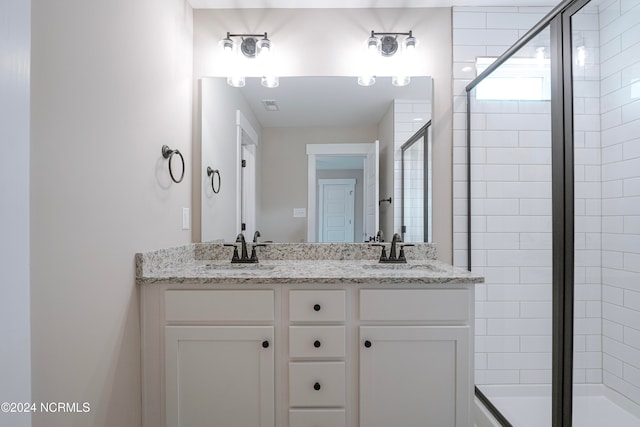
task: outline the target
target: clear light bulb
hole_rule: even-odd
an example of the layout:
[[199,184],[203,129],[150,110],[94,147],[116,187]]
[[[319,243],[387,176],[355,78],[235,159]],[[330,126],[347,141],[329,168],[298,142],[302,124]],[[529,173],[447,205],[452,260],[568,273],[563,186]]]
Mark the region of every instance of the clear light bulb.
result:
[[375,84],[375,76],[359,76],[358,79],[358,84],[362,86],[371,86]]
[[233,75],[235,76],[230,76],[227,78],[227,82],[230,86],[237,87],[244,87],[245,85],[245,77],[243,76],[237,76]]
[[279,86],[279,77],[275,76],[263,76],[261,80],[261,84],[265,87],[270,88],[274,88]]

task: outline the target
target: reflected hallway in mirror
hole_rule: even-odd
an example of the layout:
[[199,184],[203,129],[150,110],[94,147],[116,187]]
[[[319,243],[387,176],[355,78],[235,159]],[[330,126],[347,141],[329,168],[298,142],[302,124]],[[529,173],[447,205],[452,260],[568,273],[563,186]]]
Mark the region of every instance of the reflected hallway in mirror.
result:
[[[358,180],[356,176],[354,208],[354,242],[364,242],[381,230],[386,237],[401,232],[401,146],[431,119],[433,84],[431,77],[413,77],[409,86],[399,87],[391,85],[391,78],[379,77],[373,87],[360,87],[354,77],[282,77],[277,88],[269,89],[262,86],[258,78],[248,78],[244,88],[229,87],[223,77],[209,77],[201,80],[201,157],[203,181],[206,177],[206,166],[216,164],[225,181],[219,194],[208,193],[203,185],[201,196],[201,238],[202,242],[234,240],[248,211],[255,215],[255,229],[260,229],[264,241],[283,242],[320,242],[317,218],[318,199],[309,197],[309,164],[306,146],[316,144],[344,146],[379,142],[379,156],[375,176],[367,177],[362,166],[362,208],[358,202]],[[243,195],[242,160],[242,138],[238,136],[237,110],[255,131],[256,143],[251,145],[255,159],[255,202],[253,211]],[[365,206],[366,181],[372,186],[376,183],[378,193],[369,209]],[[393,203],[379,203],[379,199],[392,199]],[[318,194],[318,182],[314,190]]]

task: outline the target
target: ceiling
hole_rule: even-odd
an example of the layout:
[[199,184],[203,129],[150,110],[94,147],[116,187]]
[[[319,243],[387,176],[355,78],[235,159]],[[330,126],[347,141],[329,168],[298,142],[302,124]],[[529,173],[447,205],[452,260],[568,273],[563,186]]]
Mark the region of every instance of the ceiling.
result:
[[[280,85],[276,88],[266,88],[261,85],[259,78],[247,78],[244,88],[239,88],[260,123],[264,127],[299,127],[350,126],[370,126],[379,123],[394,99],[407,100],[432,100],[432,79],[428,77],[412,77],[409,86],[398,87],[391,85],[391,77],[377,77],[375,85],[367,87],[359,86],[356,77],[280,77]],[[280,111],[267,111],[263,104],[263,100],[275,100]]]
[[188,0],[194,9],[224,9],[247,8],[382,8],[405,7],[440,7],[463,6],[554,6],[561,0],[307,0],[303,1],[299,0]]

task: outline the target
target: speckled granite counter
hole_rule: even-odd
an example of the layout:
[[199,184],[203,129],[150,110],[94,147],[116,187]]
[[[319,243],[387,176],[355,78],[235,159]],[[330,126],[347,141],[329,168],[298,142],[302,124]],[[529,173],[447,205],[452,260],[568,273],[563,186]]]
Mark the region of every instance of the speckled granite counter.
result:
[[482,283],[484,278],[436,260],[436,245],[425,243],[405,248],[408,264],[378,264],[380,249],[367,244],[302,244],[274,243],[258,249],[259,264],[230,264],[232,249],[221,244],[195,244],[163,250],[136,254],[136,276],[138,285],[171,283],[198,284],[252,284],[303,283],[316,284],[359,283],[395,284],[422,283],[428,284],[463,283]]

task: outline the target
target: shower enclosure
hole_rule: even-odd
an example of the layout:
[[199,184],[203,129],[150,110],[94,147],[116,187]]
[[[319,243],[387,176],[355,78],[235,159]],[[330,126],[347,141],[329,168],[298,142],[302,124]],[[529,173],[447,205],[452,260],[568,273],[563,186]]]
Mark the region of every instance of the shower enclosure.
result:
[[565,0],[500,58],[477,58],[478,77],[467,86],[468,266],[487,279],[476,291],[476,394],[504,426],[527,427],[640,426],[640,2],[636,0]]
[[402,241],[407,242],[430,242],[432,238],[432,174],[431,161],[432,155],[431,120],[401,146],[401,219]]

